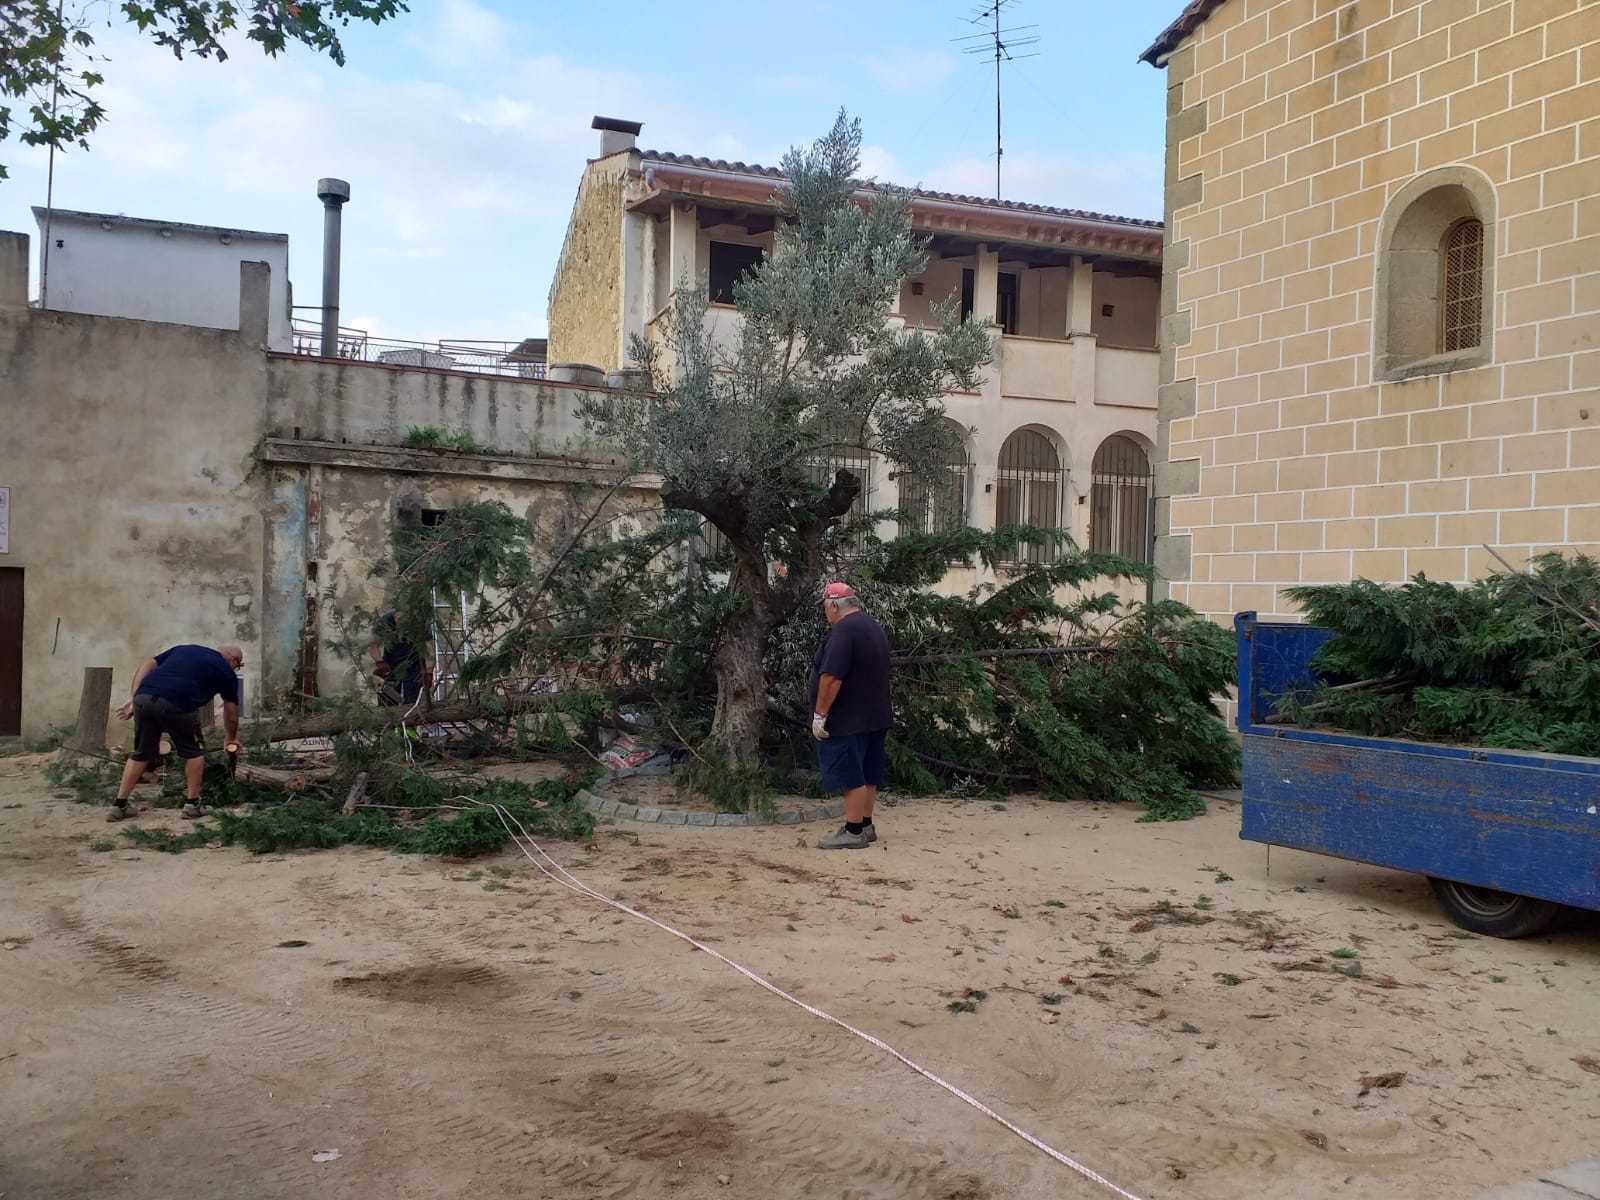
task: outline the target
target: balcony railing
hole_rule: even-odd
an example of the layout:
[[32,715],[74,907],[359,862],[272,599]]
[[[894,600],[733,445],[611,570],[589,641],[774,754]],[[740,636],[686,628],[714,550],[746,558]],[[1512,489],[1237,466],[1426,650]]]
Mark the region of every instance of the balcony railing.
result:
[[[546,363],[543,358],[526,352],[522,342],[456,339],[424,342],[374,337],[362,329],[340,326],[338,332],[335,356],[340,359],[363,363],[464,372],[514,378],[539,380],[546,378]],[[322,327],[320,321],[296,317],[293,321],[293,352],[298,355],[322,356]]]

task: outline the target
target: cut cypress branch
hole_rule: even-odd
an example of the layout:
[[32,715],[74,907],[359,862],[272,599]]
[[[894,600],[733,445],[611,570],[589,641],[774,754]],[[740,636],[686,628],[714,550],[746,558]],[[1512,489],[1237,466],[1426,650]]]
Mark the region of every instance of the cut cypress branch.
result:
[[1589,614],[1600,612],[1600,563],[1584,555],[1550,554],[1537,557],[1528,571],[1510,571],[1462,586],[1433,582],[1420,575],[1404,585],[1385,586],[1366,581],[1295,588],[1287,592],[1312,622],[1336,633],[1313,661],[1322,678],[1357,683],[1304,689],[1280,698],[1269,724],[1319,724],[1363,734],[1567,754],[1592,755],[1600,745],[1600,623]]

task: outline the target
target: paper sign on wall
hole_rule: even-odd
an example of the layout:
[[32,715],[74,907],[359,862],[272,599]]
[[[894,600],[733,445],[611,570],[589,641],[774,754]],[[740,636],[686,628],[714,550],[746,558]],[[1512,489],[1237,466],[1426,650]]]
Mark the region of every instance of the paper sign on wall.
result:
[[0,554],[9,554],[10,486],[0,486]]

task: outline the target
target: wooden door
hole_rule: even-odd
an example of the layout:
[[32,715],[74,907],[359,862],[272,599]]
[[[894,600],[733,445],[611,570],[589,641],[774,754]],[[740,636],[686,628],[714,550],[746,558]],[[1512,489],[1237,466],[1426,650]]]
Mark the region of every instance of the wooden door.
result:
[[23,570],[19,568],[0,568],[0,736],[19,736],[21,732],[22,701],[23,581]]

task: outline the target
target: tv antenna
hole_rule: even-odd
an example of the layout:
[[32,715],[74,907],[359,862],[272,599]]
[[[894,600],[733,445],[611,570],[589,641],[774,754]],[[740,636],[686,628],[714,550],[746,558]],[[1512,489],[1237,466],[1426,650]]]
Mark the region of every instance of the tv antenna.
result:
[[1003,20],[1017,0],[989,0],[981,8],[975,9],[969,20],[974,25],[993,25],[985,32],[955,39],[968,54],[992,57],[995,71],[996,199],[1001,199],[1001,170],[1003,154],[1001,94],[1001,73],[1003,64],[1025,58],[1038,56],[1038,51],[1023,53],[1017,51],[1039,44],[1041,37],[1032,31],[1039,29],[1037,24],[1003,27]]

